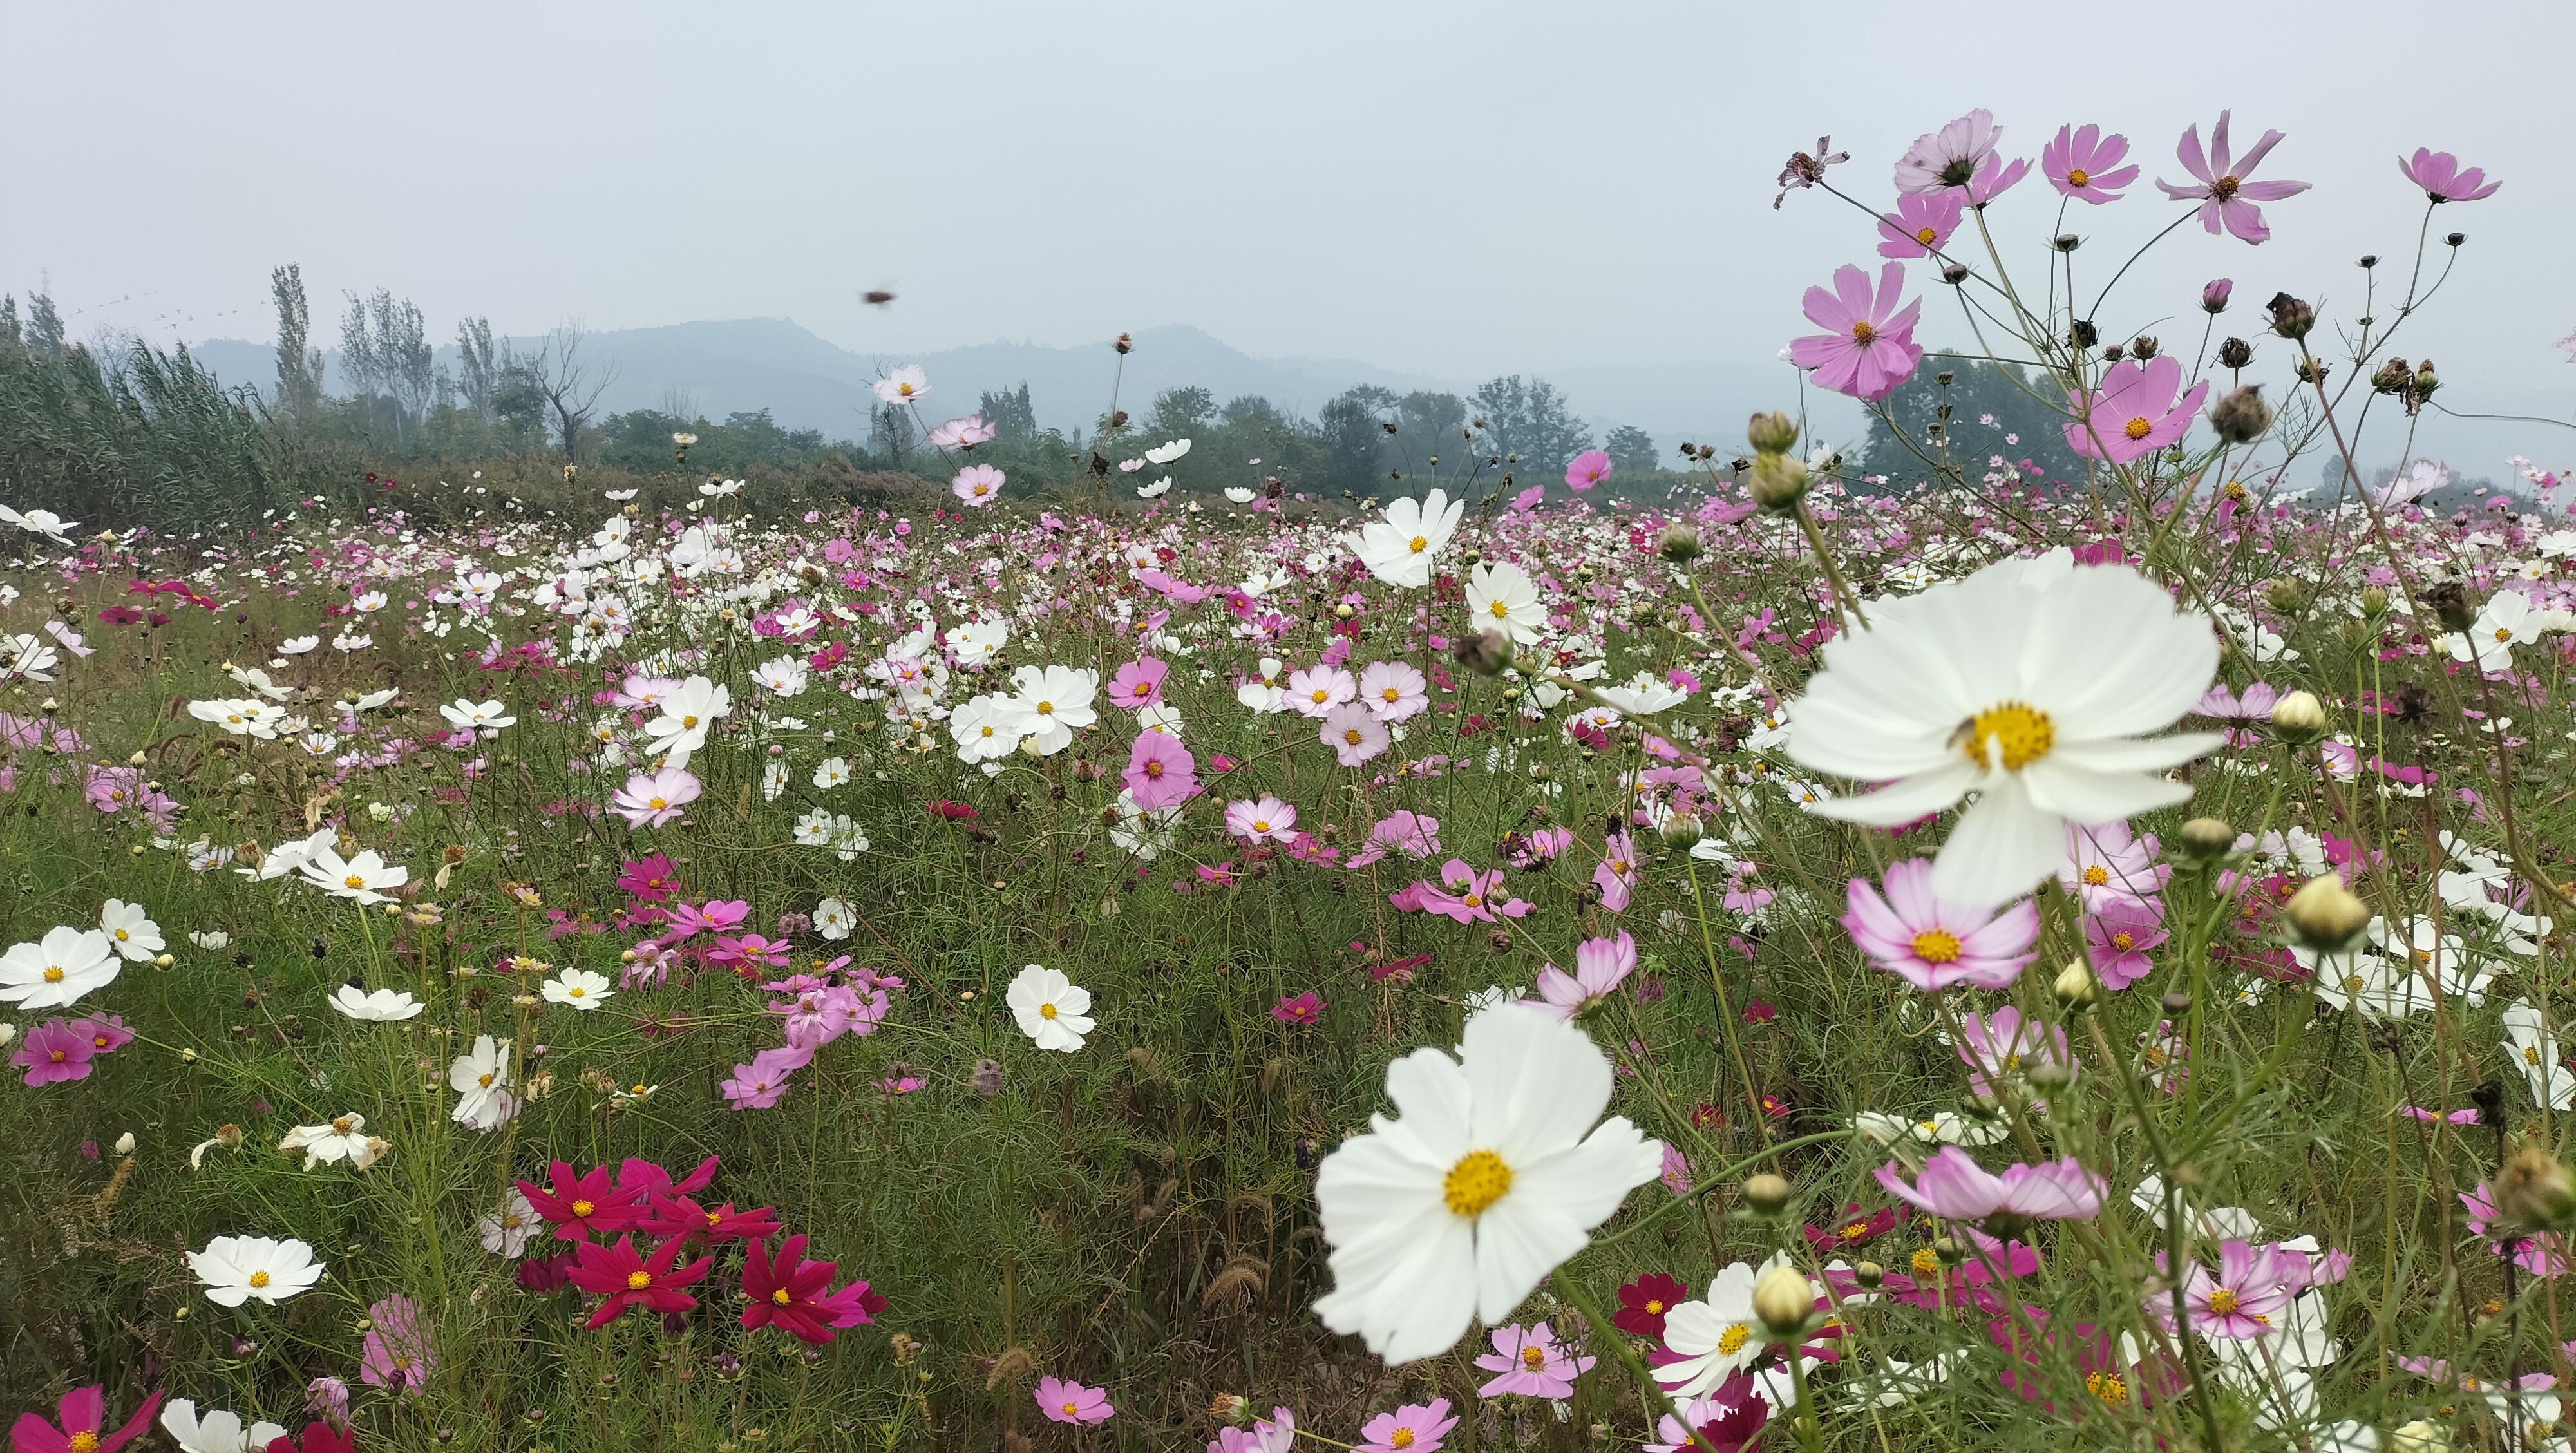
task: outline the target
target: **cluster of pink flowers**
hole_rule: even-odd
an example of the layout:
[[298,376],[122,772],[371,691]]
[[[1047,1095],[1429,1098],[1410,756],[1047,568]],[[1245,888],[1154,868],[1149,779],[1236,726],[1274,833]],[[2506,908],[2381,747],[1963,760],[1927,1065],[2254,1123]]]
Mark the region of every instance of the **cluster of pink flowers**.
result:
[[136,1037],[117,1014],[70,1019],[55,1017],[30,1027],[9,1063],[25,1071],[24,1082],[28,1087],[87,1079],[93,1072],[95,1060],[116,1050]]

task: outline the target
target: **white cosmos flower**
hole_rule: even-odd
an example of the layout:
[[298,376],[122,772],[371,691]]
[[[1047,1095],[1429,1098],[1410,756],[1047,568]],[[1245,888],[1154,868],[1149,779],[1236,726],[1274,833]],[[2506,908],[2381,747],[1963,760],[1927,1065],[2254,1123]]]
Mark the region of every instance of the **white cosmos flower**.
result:
[[943,638],[955,656],[960,668],[973,669],[991,663],[1007,643],[1009,636],[1008,621],[1001,618],[970,622],[950,629]]
[[752,680],[782,698],[800,695],[807,687],[810,677],[810,669],[805,661],[791,655],[776,658],[762,664],[752,672]]
[[1079,1050],[1096,1023],[1089,1013],[1092,998],[1087,990],[1075,985],[1060,971],[1030,963],[1016,976],[1006,991],[1006,1001],[1022,1030],[1040,1049],[1070,1053]]
[[236,1307],[253,1298],[270,1305],[293,1296],[317,1283],[327,1264],[313,1259],[311,1246],[293,1237],[281,1241],[261,1236],[216,1236],[203,1251],[186,1252],[187,1264],[205,1286],[208,1299],[221,1306]]
[[349,898],[364,906],[388,902],[391,895],[381,890],[403,886],[408,880],[408,868],[386,865],[379,854],[370,849],[345,860],[332,846],[317,847],[296,869],[308,881],[336,897]]
[[2148,738],[2192,709],[2213,678],[2219,647],[2206,618],[2177,612],[2168,593],[2125,565],[2080,567],[2045,560],[2004,562],[1919,595],[1874,603],[1871,627],[1838,637],[1823,648],[1824,669],[1797,704],[1789,729],[1788,753],[1806,767],[1889,786],[1812,805],[1820,815],[1877,826],[1905,824],[1976,794],[1937,856],[1931,890],[1945,901],[1991,907],[2021,894],[2065,862],[2069,827],[2106,824],[2189,799],[2191,788],[2163,774],[2224,740],[2207,732]]
[[1660,1174],[1662,1149],[1622,1116],[1594,1123],[1609,1101],[1614,1079],[1609,1060],[1582,1030],[1549,1016],[1506,1005],[1469,1018],[1457,1060],[1436,1049],[1422,1048],[1389,1064],[1386,1091],[1402,1117],[1373,1116],[1369,1132],[1343,1142],[1321,1165],[1316,1192],[1336,1287],[1314,1307],[1329,1329],[1361,1335],[1371,1350],[1392,1364],[1450,1350],[1474,1319],[1499,1325],[1555,1267],[1582,1249],[1592,1228],[1615,1212],[1630,1190]]
[[303,1169],[311,1171],[316,1165],[348,1160],[355,1169],[366,1170],[390,1148],[381,1138],[371,1137],[365,1133],[363,1116],[352,1112],[321,1125],[293,1127],[277,1146],[282,1153],[304,1155]]
[[253,1422],[246,1431],[238,1414],[217,1409],[200,1415],[193,1400],[182,1398],[167,1402],[158,1421],[184,1453],[264,1453],[270,1442],[289,1436],[285,1427],[265,1421]]
[[1138,497],[1148,499],[1157,498],[1169,493],[1173,483],[1172,478],[1167,475],[1149,484],[1138,486],[1137,491]]
[[187,936],[192,943],[200,949],[211,950],[219,950],[228,946],[231,941],[229,933],[222,930],[191,931]]
[[366,992],[346,983],[335,989],[328,1002],[339,1013],[354,1020],[377,1022],[390,1022],[410,1019],[422,1013],[424,1006],[409,993],[386,989]]
[[488,1252],[510,1258],[522,1256],[531,1233],[538,1221],[538,1214],[522,1193],[513,1188],[508,1192],[501,1212],[482,1217],[478,1226],[481,1247]]
[[1956,1145],[1979,1146],[1993,1143],[2003,1137],[2006,1128],[1998,1121],[1976,1119],[1948,1111],[1939,1111],[1919,1121],[1881,1112],[1865,1111],[1855,1114],[1852,1127],[1860,1135],[1883,1147],[1905,1142],[1923,1146]]
[[1093,704],[1099,681],[1097,670],[1053,665],[1042,667],[1021,667],[1011,675],[1017,695],[999,703],[1008,729],[1034,741],[1038,755],[1053,755],[1071,744],[1074,731],[1094,724],[1097,719]]
[[874,382],[873,391],[881,401],[892,404],[907,403],[927,394],[929,388],[924,371],[918,365],[906,365],[893,370],[885,377]]
[[566,968],[554,977],[542,982],[540,992],[547,1001],[567,1005],[577,1010],[587,1011],[596,1008],[603,999],[613,996],[609,979],[594,971],[577,968]]
[[120,957],[130,962],[148,961],[160,953],[166,946],[162,932],[142,906],[111,898],[103,903],[100,929]]
[[18,677],[46,684],[53,680],[52,672],[58,662],[60,652],[33,634],[0,635],[0,680]]
[[1509,561],[1489,564],[1481,563],[1471,569],[1464,591],[1472,630],[1499,629],[1516,645],[1536,642],[1548,618],[1534,583],[1523,568]]
[[1015,751],[1026,732],[1006,709],[1004,702],[990,695],[979,695],[962,704],[951,714],[948,725],[962,761],[970,764],[997,761]]
[[1258,496],[1250,489],[1237,486],[1228,486],[1223,489],[1224,496],[1231,502],[1237,504],[1249,504]]
[[1655,1380],[1676,1397],[1697,1397],[1709,1392],[1770,1348],[1753,1307],[1753,1290],[1760,1277],[1774,1268],[1791,1265],[1787,1253],[1781,1251],[1759,1267],[1743,1262],[1732,1263],[1715,1274],[1706,1297],[1676,1304],[1666,1312],[1666,1347],[1679,1359],[1652,1369]]
[[2559,1046],[2534,1005],[2518,1000],[2506,1008],[2503,1017],[2507,1040],[2502,1046],[2527,1079],[2535,1101],[2545,1101],[2551,1108],[2564,1111],[2576,1106],[2576,1077],[2560,1061]]
[[1169,464],[1187,455],[1192,447],[1192,441],[1186,437],[1146,450],[1144,456],[1147,461],[1158,466]]
[[514,724],[517,720],[498,699],[479,703],[460,697],[455,703],[440,706],[439,710],[455,731],[466,734],[480,730],[496,730]]
[[691,754],[704,744],[714,721],[730,713],[730,689],[693,674],[663,701],[663,714],[645,725],[651,751],[667,754],[667,766],[684,769]]
[[280,654],[290,656],[308,653],[319,646],[321,639],[317,634],[284,639],[278,649]]
[[811,917],[815,933],[827,941],[840,941],[850,937],[855,921],[855,915],[849,904],[838,898],[827,896],[820,901]]
[[458,1123],[479,1131],[495,1130],[515,1116],[517,1103],[511,1089],[508,1065],[511,1044],[488,1035],[478,1036],[470,1052],[457,1057],[451,1064],[450,1085],[461,1096],[450,1117]]
[[30,1010],[68,1005],[116,980],[122,966],[105,932],[60,926],[50,929],[41,940],[16,944],[0,956],[0,1001],[13,1001]]
[[1381,519],[1368,523],[1358,534],[1341,537],[1377,579],[1399,588],[1416,588],[1429,583],[1435,557],[1451,538],[1464,511],[1465,500],[1449,501],[1443,490],[1435,488],[1422,500],[1399,498],[1386,506]]

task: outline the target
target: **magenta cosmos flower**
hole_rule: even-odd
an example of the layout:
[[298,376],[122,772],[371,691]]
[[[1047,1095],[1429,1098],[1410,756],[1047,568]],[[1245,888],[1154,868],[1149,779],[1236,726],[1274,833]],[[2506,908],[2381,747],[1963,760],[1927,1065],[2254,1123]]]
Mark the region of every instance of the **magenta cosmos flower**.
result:
[[1035,1390],[1034,1397],[1043,1415],[1051,1421],[1064,1424],[1095,1425],[1108,1421],[1116,1412],[1102,1389],[1086,1387],[1078,1383],[1043,1375]]
[[952,480],[952,493],[967,506],[980,508],[989,506],[997,502],[1006,477],[1003,471],[991,465],[977,464],[961,469]]
[[2281,200],[2309,189],[2308,182],[2284,181],[2251,182],[2246,179],[2285,134],[2269,130],[2243,158],[2231,158],[2229,136],[2230,112],[2223,111],[2212,133],[2210,149],[2205,158],[2196,123],[2187,129],[2178,147],[2178,158],[2197,184],[2177,187],[2158,178],[2157,185],[2173,200],[2199,200],[2199,218],[2210,235],[2225,230],[2253,245],[2266,241],[2270,234],[2257,203]]
[[1284,995],[1269,1013],[1278,1022],[1295,1025],[1309,1025],[1318,1021],[1325,1005],[1319,994],[1312,990],[1293,996]]
[[1615,938],[1589,938],[1576,951],[1577,970],[1571,975],[1551,964],[1544,965],[1537,984],[1540,1000],[1530,1006],[1568,1022],[1607,999],[1636,967],[1637,955],[1632,936],[1624,930]]
[[1161,689],[1169,670],[1168,664],[1150,656],[1119,667],[1113,677],[1110,697],[1117,704],[1136,711],[1161,702]]
[[2085,924],[2088,955],[2096,975],[2107,988],[2120,991],[2146,975],[2152,966],[2147,953],[2167,940],[2160,900],[2117,899],[2106,903],[2099,911],[2087,917]]
[[59,1428],[33,1412],[22,1413],[10,1432],[14,1453],[113,1453],[145,1430],[165,1394],[157,1391],[148,1396],[133,1417],[112,1433],[104,1430],[105,1405],[103,1384],[67,1392],[58,1403]]
[[2140,176],[2140,168],[2134,164],[2123,165],[2129,149],[2124,135],[2103,136],[2098,125],[2087,124],[2079,128],[2063,125],[2055,138],[2042,149],[2041,171],[2062,195],[2097,205],[2113,201]]
[[1880,1184],[1892,1194],[1933,1215],[1947,1219],[1975,1221],[2002,1214],[2029,1219],[2089,1219],[2099,1214],[2108,1186],[2073,1157],[2038,1165],[2014,1164],[1998,1175],[1986,1172],[1958,1147],[1946,1146],[1928,1159],[1912,1186],[1905,1183],[1895,1162],[1881,1167],[1875,1173]]
[[89,1037],[59,1018],[30,1027],[18,1049],[11,1056],[10,1064],[25,1071],[24,1083],[30,1087],[85,1079],[92,1073],[95,1048]]
[[1966,199],[1956,189],[1944,189],[1936,192],[1900,194],[1896,214],[1880,219],[1880,229],[1883,239],[1878,248],[1881,257],[1900,259],[1923,257],[1943,247],[1962,219]]
[[693,774],[682,768],[665,767],[649,775],[639,773],[631,775],[624,787],[613,795],[611,806],[633,827],[662,827],[682,817],[684,806],[700,797],[701,783]]
[[1508,1394],[1561,1399],[1572,1395],[1574,1379],[1594,1367],[1597,1358],[1577,1355],[1554,1340],[1551,1326],[1544,1321],[1525,1328],[1514,1323],[1491,1332],[1493,1352],[1476,1357],[1475,1366],[1499,1374],[1479,1388],[1479,1396],[1487,1398]]
[[1179,805],[1198,789],[1194,758],[1175,736],[1149,730],[1140,734],[1131,747],[1131,757],[1122,779],[1140,811],[1155,812]]
[[1918,193],[1968,185],[1983,165],[1994,157],[2001,132],[1988,109],[1979,108],[1916,140],[1894,167],[1894,184],[1899,192]]
[[1844,927],[1875,964],[1922,991],[1939,991],[1961,984],[1990,989],[2008,987],[2034,956],[2030,951],[2041,927],[2035,905],[2028,899],[2001,911],[1945,902],[1931,890],[1932,861],[1918,857],[1891,866],[1884,875],[1885,897],[1859,877],[1849,881]]
[[2481,168],[2460,169],[2455,155],[2418,148],[2411,160],[2400,158],[2401,174],[2425,190],[2431,203],[2479,200],[2491,195],[2499,188],[2501,182],[2487,182]]
[[1436,1398],[1429,1405],[1406,1405],[1388,1413],[1382,1413],[1362,1426],[1359,1453],[1436,1453],[1460,1419],[1450,1413],[1450,1403],[1444,1398]]
[[2109,369],[2098,391],[2077,391],[2069,398],[2074,420],[2061,427],[2068,446],[2079,456],[2124,464],[2179,441],[2190,427],[2210,386],[2205,379],[2176,401],[2182,365],[2169,353],[2143,364],[2126,359]]
[[674,1265],[684,1238],[668,1238],[648,1256],[637,1253],[630,1236],[621,1235],[612,1247],[586,1242],[577,1247],[575,1265],[566,1273],[571,1283],[582,1290],[606,1297],[585,1325],[593,1331],[619,1318],[633,1305],[666,1314],[688,1312],[697,1306],[697,1298],[678,1289],[703,1281],[714,1261],[710,1255],[684,1266]]
[[1612,472],[1612,462],[1609,455],[1602,450],[1592,449],[1576,455],[1568,466],[1565,477],[1568,486],[1577,491],[1587,491],[1609,477]]
[[1806,290],[1803,312],[1809,320],[1827,332],[1796,339],[1790,345],[1792,362],[1813,371],[1818,386],[1866,400],[1883,398],[1913,374],[1920,362],[1923,350],[1912,341],[1912,332],[1919,318],[1920,299],[1896,307],[1904,283],[1901,263],[1886,263],[1874,297],[1866,272],[1849,264],[1837,269],[1832,293],[1820,286]]

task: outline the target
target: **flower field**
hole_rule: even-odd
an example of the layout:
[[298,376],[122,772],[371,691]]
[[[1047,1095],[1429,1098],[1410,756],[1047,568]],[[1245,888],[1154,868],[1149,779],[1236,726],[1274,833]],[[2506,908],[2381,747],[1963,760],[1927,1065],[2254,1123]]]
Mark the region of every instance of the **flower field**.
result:
[[[2441,385],[2386,341],[2463,254],[2431,224],[2401,305],[2333,331],[2298,297],[2123,298],[2141,316],[2205,315],[2198,355],[2075,309],[2072,233],[2007,267],[1987,209],[2152,206],[2126,138],[2072,126],[2020,161],[1982,111],[1917,140],[1882,197],[1824,142],[1781,174],[1789,205],[1853,205],[1874,261],[1819,280],[1791,356],[1806,384],[1871,401],[1961,362],[1915,342],[1928,303],[2033,371],[2081,476],[2049,479],[1988,421],[1939,409],[1898,474],[1865,471],[1784,411],[1685,454],[1689,483],[1639,498],[1595,451],[1541,480],[1479,433],[1353,508],[1107,416],[1080,488],[1021,492],[918,368],[879,383],[948,462],[949,484],[903,508],[791,507],[685,465],[575,517],[497,493],[463,525],[351,496],[200,534],[9,508],[0,585],[0,1136],[0,1326],[18,1453],[400,1449],[1211,1447],[1797,1449],[2565,1447],[2576,1316],[2557,1296],[2576,1222],[2558,924],[2569,914],[2576,544],[2539,466],[2474,510],[2429,509],[2430,465],[2365,479]],[[2260,244],[2305,188],[2220,121],[2176,146],[2175,223],[2132,247]],[[2417,152],[2396,195],[2438,210],[2494,190],[2447,155]],[[2287,470],[2340,459],[2345,487],[2294,498]]]

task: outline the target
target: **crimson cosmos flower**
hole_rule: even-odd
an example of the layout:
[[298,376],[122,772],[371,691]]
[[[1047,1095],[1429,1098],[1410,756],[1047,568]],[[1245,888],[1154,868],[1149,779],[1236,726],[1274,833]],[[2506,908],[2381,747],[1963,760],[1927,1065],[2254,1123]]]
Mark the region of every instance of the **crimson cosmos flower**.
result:
[[743,1289],[749,1301],[739,1320],[747,1330],[770,1324],[813,1346],[834,1340],[832,1329],[863,1325],[871,1321],[868,1283],[856,1280],[838,1291],[825,1290],[837,1269],[834,1262],[802,1260],[808,1238],[802,1234],[785,1237],[773,1262],[764,1240],[752,1241],[743,1275]]
[[1665,1316],[1670,1308],[1690,1298],[1689,1287],[1678,1278],[1662,1273],[1646,1273],[1618,1289],[1619,1309],[1613,1314],[1613,1324],[1620,1330],[1661,1342],[1664,1336]]
[[549,1165],[552,1194],[525,1180],[516,1181],[517,1187],[542,1217],[554,1224],[557,1238],[574,1241],[584,1240],[594,1229],[602,1234],[625,1230],[644,1223],[644,1187],[616,1188],[609,1169],[601,1165],[576,1178],[569,1163],[557,1159]]
[[105,1402],[103,1384],[68,1391],[58,1402],[59,1429],[34,1412],[22,1413],[10,1432],[14,1453],[112,1453],[145,1430],[165,1394],[153,1392],[129,1421],[110,1434],[104,1430]]
[[283,1436],[272,1440],[263,1453],[354,1453],[355,1445],[354,1428],[337,1429],[327,1420],[308,1423],[302,1432],[300,1445],[296,1438]]
[[612,1247],[585,1242],[578,1248],[576,1264],[567,1272],[570,1282],[583,1290],[604,1295],[606,1299],[585,1325],[594,1330],[615,1320],[631,1306],[642,1305],[657,1313],[682,1313],[696,1308],[697,1299],[677,1289],[705,1278],[714,1260],[711,1256],[675,1269],[673,1265],[683,1243],[677,1236],[664,1241],[648,1258],[637,1254],[630,1237],[621,1235]]
[[641,1222],[638,1228],[652,1235],[673,1237],[694,1234],[716,1243],[737,1239],[763,1240],[780,1230],[773,1208],[762,1207],[739,1212],[728,1202],[710,1211],[688,1196],[662,1196],[655,1199],[651,1216]]

